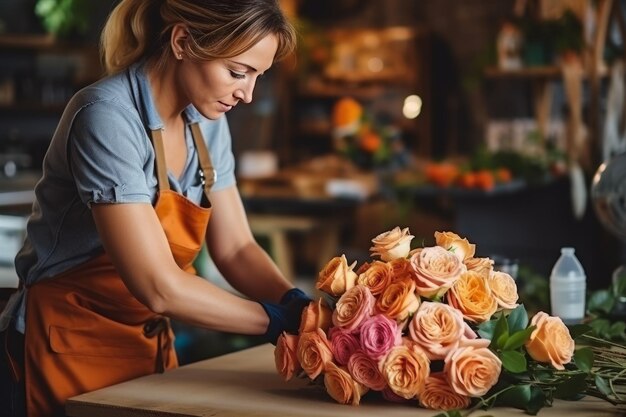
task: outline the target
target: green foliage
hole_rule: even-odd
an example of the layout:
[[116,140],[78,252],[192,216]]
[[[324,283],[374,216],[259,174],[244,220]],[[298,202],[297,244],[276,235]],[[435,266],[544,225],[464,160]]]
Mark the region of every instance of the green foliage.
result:
[[604,339],[618,341],[626,341],[626,325],[623,314],[624,302],[626,298],[626,277],[622,276],[605,289],[597,290],[589,295],[586,306],[589,319],[588,324],[596,336]]
[[61,37],[67,36],[73,33],[83,34],[88,28],[88,20],[89,2],[85,0],[37,0],[35,7],[35,12],[42,20],[44,26],[48,32]]

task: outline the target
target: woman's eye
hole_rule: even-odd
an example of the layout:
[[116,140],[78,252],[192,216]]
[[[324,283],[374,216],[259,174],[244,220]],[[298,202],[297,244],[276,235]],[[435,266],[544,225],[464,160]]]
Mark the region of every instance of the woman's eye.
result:
[[243,79],[245,78],[245,74],[239,73],[231,70],[230,73],[233,78],[238,79]]

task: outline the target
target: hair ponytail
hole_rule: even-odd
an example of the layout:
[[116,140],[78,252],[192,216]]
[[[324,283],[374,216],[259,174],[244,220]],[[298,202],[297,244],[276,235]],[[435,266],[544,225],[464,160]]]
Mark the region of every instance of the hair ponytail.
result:
[[106,72],[110,74],[116,73],[124,70],[134,63],[150,55],[161,46],[161,33],[159,33],[163,28],[163,23],[160,14],[160,7],[163,2],[162,0],[122,0],[113,10],[109,16],[102,33],[100,41],[101,55]]

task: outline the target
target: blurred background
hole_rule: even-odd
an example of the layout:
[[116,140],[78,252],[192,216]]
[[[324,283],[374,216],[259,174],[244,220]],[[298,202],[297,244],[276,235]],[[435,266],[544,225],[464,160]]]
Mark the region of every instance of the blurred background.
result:
[[[416,246],[434,244],[434,231],[453,231],[477,245],[477,255],[493,257],[497,266],[514,274],[527,305],[548,309],[548,276],[563,246],[572,246],[585,269],[589,292],[606,288],[625,257],[618,212],[626,203],[620,187],[622,177],[600,191],[598,170],[626,149],[624,130],[624,65],[625,1],[619,0],[284,0],[280,2],[299,30],[298,53],[275,66],[258,82],[253,102],[228,113],[237,165],[238,184],[255,234],[288,277],[313,294],[316,274],[331,257],[345,253],[349,261],[367,261],[371,238],[396,226],[410,228]],[[23,239],[24,224],[33,200],[32,188],[40,175],[41,162],[66,102],[76,91],[104,76],[98,53],[98,36],[116,0],[1,0],[0,5],[0,294],[5,300],[17,282],[11,262]],[[198,330],[178,324],[177,348],[184,363],[245,347],[259,340]],[[196,262],[200,275],[228,288],[205,252]],[[614,211],[598,209],[609,193],[616,194]]]

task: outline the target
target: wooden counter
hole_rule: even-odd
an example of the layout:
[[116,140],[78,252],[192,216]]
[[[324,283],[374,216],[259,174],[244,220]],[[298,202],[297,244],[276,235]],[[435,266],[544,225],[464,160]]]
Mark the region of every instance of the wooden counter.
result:
[[[152,375],[72,398],[67,403],[67,415],[71,417],[102,417],[106,416],[127,417],[151,416],[155,417],[198,416],[230,417],[235,416],[273,417],[290,416],[365,417],[370,416],[403,417],[430,417],[438,413],[411,405],[393,404],[367,399],[358,407],[337,404],[322,390],[308,384],[306,379],[284,382],[275,372],[273,357],[273,345],[263,345],[254,348],[184,366],[164,374]],[[577,416],[616,417],[621,415],[614,406],[594,399],[586,399],[576,402],[557,401],[554,407],[540,411],[539,417]],[[489,415],[500,417],[525,416],[521,410],[497,408],[484,412],[475,412],[476,416]]]

